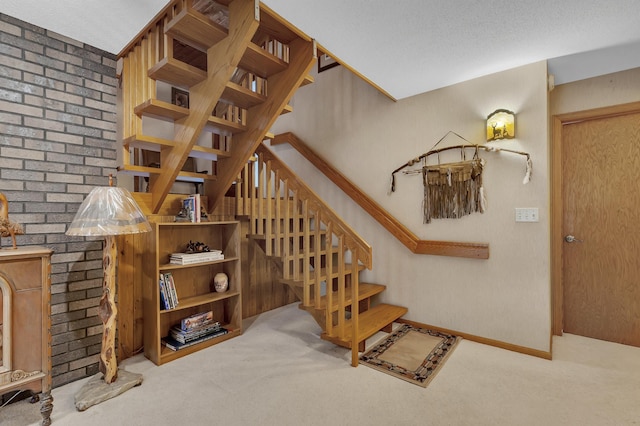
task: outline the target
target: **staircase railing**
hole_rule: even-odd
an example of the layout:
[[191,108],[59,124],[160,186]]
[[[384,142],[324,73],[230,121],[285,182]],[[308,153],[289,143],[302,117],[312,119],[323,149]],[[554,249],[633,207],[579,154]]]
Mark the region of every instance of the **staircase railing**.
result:
[[271,140],[271,145],[288,143],[310,162],[355,202],[359,205],[411,251],[416,254],[422,254],[485,259],[489,259],[489,245],[485,243],[459,242],[430,240],[421,240],[405,226],[394,217],[319,155],[292,132],[275,135]]
[[[351,336],[352,365],[356,366],[358,362],[358,272],[363,268],[372,269],[372,248],[310,188],[290,169],[267,148],[261,144],[256,151],[255,161],[246,164],[237,183],[236,191],[237,203],[237,214],[250,216],[250,235],[264,240],[265,255],[279,257],[283,262],[283,280],[293,287],[300,285],[302,303],[305,308],[323,309],[326,313],[324,333],[329,336]],[[350,332],[346,331],[346,316],[350,314]],[[351,291],[349,299],[346,292]]]

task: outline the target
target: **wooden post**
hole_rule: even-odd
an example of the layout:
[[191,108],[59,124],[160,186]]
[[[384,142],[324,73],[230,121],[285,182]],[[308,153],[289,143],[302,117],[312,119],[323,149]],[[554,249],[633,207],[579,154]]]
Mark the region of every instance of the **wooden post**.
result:
[[103,250],[103,294],[101,298],[98,310],[98,314],[103,324],[103,334],[99,369],[104,375],[104,382],[111,385],[117,378],[117,363],[115,349],[116,323],[117,309],[115,302],[115,274],[117,253],[116,242],[116,237],[108,234],[105,238],[105,244]]

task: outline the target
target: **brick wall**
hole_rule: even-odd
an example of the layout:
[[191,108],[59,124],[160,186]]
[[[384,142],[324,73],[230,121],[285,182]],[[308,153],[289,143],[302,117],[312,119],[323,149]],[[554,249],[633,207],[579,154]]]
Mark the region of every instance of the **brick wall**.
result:
[[[26,234],[17,238],[19,246],[40,245],[53,249],[52,266],[52,323],[53,383],[54,387],[97,373],[102,328],[97,312],[102,283],[102,241],[68,237],[64,234],[81,202],[94,186],[106,186],[110,172],[115,175],[116,161],[116,99],[115,56],[0,13],[0,191],[8,197],[10,218],[23,225]],[[2,239],[3,247],[10,244],[9,239]]]

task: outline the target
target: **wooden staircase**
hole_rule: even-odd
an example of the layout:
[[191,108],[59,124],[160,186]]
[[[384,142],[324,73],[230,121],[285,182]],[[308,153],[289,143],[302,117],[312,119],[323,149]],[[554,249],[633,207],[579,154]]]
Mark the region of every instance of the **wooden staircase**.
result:
[[[278,116],[291,111],[288,101],[301,85],[314,82],[308,73],[317,60],[316,44],[257,0],[172,0],[120,53],[118,59],[122,96],[122,163],[118,172],[132,174],[137,181],[133,196],[146,214],[174,214],[182,196],[170,192],[177,181],[201,184],[207,212],[211,213],[221,204],[230,187],[236,182],[238,213],[251,217],[251,237],[262,245],[266,253],[276,259],[282,270],[283,282],[290,286],[302,302],[301,307],[311,313],[323,329],[322,338],[352,349],[352,365],[358,366],[358,348],[362,349],[366,338],[385,328],[406,312],[405,308],[383,305],[371,306],[371,298],[384,290],[384,286],[359,282],[359,270],[371,267],[371,248],[282,163],[261,145]],[[178,104],[172,96],[179,90],[188,93],[188,103]],[[256,151],[258,172],[249,166]],[[140,189],[144,180],[149,182],[143,193]]]
[[322,328],[322,338],[344,347],[351,348],[353,366],[358,366],[358,351],[363,351],[365,340],[380,330],[391,331],[391,324],[407,312],[407,308],[385,304],[371,305],[371,299],[386,289],[384,285],[360,282],[359,271],[372,268],[372,248],[264,145],[259,145],[253,161],[246,164],[237,182],[236,190],[237,202],[236,213],[250,217],[250,238],[260,244],[267,256],[272,257],[282,270],[282,282],[290,287],[301,301],[300,307],[310,313]]
[[[176,181],[201,183],[208,202],[207,211],[213,211],[279,115],[291,111],[288,101],[298,87],[313,80],[307,74],[316,61],[316,44],[307,37],[291,29],[275,14],[256,0],[173,0],[157,15],[119,55],[119,76],[122,88],[123,120],[123,156],[119,171],[149,180],[147,193],[134,195],[142,206],[152,214],[158,213]],[[176,105],[169,94],[174,88],[188,92],[188,105]],[[173,124],[159,136],[156,124],[151,132],[149,122],[165,121]],[[145,159],[151,152],[160,160],[151,165]],[[184,168],[190,161],[200,165],[194,169]]]

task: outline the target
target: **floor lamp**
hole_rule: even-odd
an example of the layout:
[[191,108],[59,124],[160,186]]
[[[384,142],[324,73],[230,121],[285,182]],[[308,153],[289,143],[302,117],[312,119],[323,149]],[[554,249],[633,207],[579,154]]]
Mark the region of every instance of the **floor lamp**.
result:
[[116,235],[142,233],[151,231],[151,226],[128,190],[122,188],[111,186],[112,180],[110,175],[109,187],[97,187],[92,190],[82,203],[65,235],[72,236],[101,236],[105,238],[103,250],[103,292],[99,304],[98,313],[103,325],[103,333],[99,367],[101,373],[90,379],[75,397],[77,410],[82,411],[96,404],[118,395],[142,382],[142,376],[117,369],[117,365],[115,345],[117,308],[115,301],[115,287],[117,254]]

